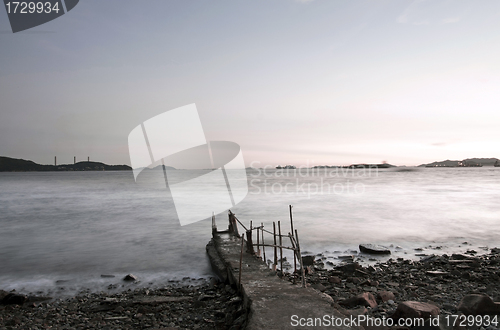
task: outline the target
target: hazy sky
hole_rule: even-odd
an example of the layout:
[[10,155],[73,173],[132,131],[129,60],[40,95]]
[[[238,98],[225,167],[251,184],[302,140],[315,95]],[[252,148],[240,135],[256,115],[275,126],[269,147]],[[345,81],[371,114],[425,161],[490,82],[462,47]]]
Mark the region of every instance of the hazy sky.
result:
[[232,141],[241,145],[247,165],[307,164],[312,165],[386,161],[399,165],[416,165],[436,160],[475,157],[500,157],[500,1],[386,1],[282,0],[174,1],[82,0],[72,11],[53,21],[26,31],[12,34],[4,8],[0,8],[0,156],[29,159],[49,165],[57,154],[59,163],[71,163],[74,156],[115,164],[130,164],[127,142],[129,132],[142,122],[158,114],[187,104],[196,103],[207,139]]

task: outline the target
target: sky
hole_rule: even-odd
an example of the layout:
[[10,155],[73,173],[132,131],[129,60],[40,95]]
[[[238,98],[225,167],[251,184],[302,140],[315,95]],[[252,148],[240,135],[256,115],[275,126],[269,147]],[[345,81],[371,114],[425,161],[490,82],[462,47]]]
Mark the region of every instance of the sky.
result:
[[231,141],[240,145],[247,166],[284,165],[341,165],[388,162],[397,165],[417,165],[437,160],[500,156],[500,2],[495,0],[474,1],[446,0],[388,1],[282,0],[223,1],[161,0],[134,1],[124,0],[82,0],[72,11],[50,22],[22,32],[12,33],[5,10],[0,7],[0,156],[28,159],[43,164],[52,164],[56,155],[59,163],[72,163],[74,157],[112,164],[130,164],[127,141],[129,133],[144,121],[168,110],[195,103],[207,138],[211,141]]

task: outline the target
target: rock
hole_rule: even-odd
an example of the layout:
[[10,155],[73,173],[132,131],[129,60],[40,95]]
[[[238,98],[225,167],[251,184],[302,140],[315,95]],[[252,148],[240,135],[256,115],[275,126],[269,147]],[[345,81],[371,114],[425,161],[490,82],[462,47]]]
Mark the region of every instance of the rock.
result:
[[393,316],[394,319],[405,318],[418,318],[416,317],[427,318],[434,317],[439,315],[439,308],[432,304],[414,301],[406,301],[399,304]]
[[441,276],[450,274],[448,272],[440,271],[427,271],[426,274],[433,276]]
[[377,293],[377,297],[383,302],[386,302],[390,300],[395,300],[395,294],[389,291],[380,291]]
[[4,296],[5,297],[1,300],[1,304],[6,305],[11,305],[13,304],[20,305],[24,304],[27,300],[27,296],[19,294],[13,293],[8,293],[8,294]]
[[452,254],[451,259],[454,260],[464,260],[469,259],[469,257],[462,254]]
[[306,266],[312,266],[314,265],[315,257],[316,256],[303,256],[302,259],[303,265]]
[[389,248],[380,245],[370,244],[360,244],[359,247],[360,251],[364,253],[373,254],[391,254]]
[[471,294],[464,296],[456,310],[463,312],[466,315],[491,315],[500,313],[500,303],[493,302],[493,300],[488,296],[484,294]]
[[123,279],[125,281],[137,281],[138,279],[135,275],[131,274],[126,275]]
[[340,270],[345,273],[353,273],[357,270],[362,268],[362,267],[359,263],[355,262],[353,263],[351,263],[337,267],[338,270]]
[[359,295],[355,297],[351,298],[341,301],[338,302],[339,304],[348,308],[352,308],[358,306],[363,306],[368,307],[368,306],[372,308],[376,307],[377,305],[375,298],[371,293],[366,292],[364,293]]
[[339,284],[341,283],[341,279],[337,276],[331,276],[328,278],[328,282],[331,283],[335,284]]
[[0,302],[2,301],[4,297],[8,295],[8,292],[4,291],[5,290],[0,290]]

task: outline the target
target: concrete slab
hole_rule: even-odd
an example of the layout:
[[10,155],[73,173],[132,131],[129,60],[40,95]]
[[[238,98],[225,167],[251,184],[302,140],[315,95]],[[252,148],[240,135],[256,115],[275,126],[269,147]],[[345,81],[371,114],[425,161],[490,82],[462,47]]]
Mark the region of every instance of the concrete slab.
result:
[[[358,326],[333,326],[328,324],[325,319],[332,321],[338,318],[345,319],[344,315],[332,307],[333,299],[327,295],[308,287],[304,288],[281,279],[273,273],[261,259],[244,252],[243,256],[241,280],[241,288],[246,307],[250,310],[247,329],[254,330],[271,329],[275,330],[286,329],[364,329]],[[228,282],[240,288],[238,283],[241,245],[241,239],[230,234],[214,234],[214,237],[207,247],[208,254],[215,271],[220,274],[225,274]],[[308,322],[316,322],[316,327],[305,326]]]

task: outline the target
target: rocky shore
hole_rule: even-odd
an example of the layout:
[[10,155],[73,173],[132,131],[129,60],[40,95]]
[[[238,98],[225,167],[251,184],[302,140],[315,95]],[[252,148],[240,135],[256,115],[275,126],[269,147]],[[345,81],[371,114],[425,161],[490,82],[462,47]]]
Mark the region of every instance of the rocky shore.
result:
[[169,286],[156,289],[140,288],[114,293],[101,292],[97,293],[83,292],[73,297],[61,299],[25,295],[21,293],[0,291],[0,329],[76,329],[226,329],[234,330],[243,328],[247,314],[242,305],[242,299],[233,288],[214,279],[210,279],[198,285],[180,286]]
[[[365,315],[375,318],[391,318],[395,320],[402,318],[439,316],[444,319],[448,315],[500,315],[500,304],[493,302],[500,300],[500,249],[494,248],[489,253],[477,257],[472,250],[468,254],[438,255],[430,255],[416,261],[399,258],[364,266],[347,258],[347,261],[330,270],[323,269],[322,255],[315,256],[315,261],[307,266],[307,284],[332,297],[334,306],[345,315]],[[482,325],[483,329],[500,329],[500,316],[497,324]],[[299,275],[285,274],[286,278],[294,283],[299,281]],[[468,328],[480,330],[479,318]],[[457,323],[454,328],[459,328]]]

